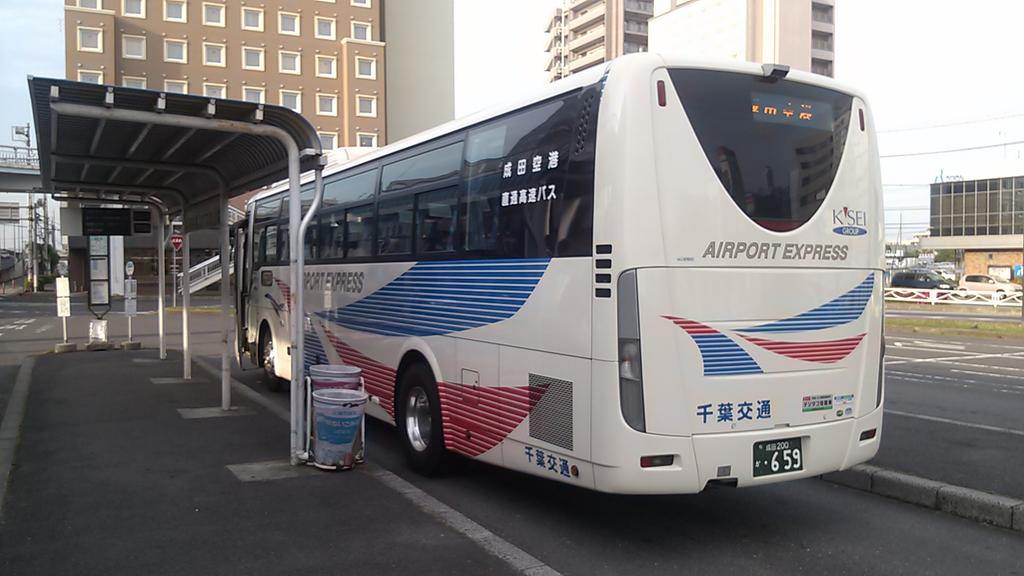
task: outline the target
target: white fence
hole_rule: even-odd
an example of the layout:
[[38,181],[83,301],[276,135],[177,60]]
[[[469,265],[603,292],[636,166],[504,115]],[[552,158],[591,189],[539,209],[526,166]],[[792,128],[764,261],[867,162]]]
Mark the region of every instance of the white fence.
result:
[[1022,292],[990,292],[959,290],[891,288],[884,289],[884,296],[886,301],[939,304],[982,305],[996,307],[1022,307]]

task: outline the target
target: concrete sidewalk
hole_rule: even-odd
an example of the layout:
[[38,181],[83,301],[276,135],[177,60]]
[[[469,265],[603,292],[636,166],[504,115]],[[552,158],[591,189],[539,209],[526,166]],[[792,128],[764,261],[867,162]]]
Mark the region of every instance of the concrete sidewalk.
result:
[[0,573],[11,576],[25,574],[261,574],[301,573],[392,574],[512,574],[512,567],[436,516],[429,514],[373,472],[331,473],[287,466],[288,424],[259,406],[237,397],[231,417],[189,409],[219,406],[219,386],[198,369],[192,382],[179,381],[181,357],[173,354],[161,363],[152,349],[138,352],[82,353],[40,356],[36,361],[0,526]]

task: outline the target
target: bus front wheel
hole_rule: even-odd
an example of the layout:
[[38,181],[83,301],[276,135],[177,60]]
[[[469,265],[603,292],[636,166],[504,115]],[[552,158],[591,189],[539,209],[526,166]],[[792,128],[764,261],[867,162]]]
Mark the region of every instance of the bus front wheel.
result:
[[412,364],[404,373],[399,386],[395,405],[397,426],[404,451],[411,466],[420,473],[430,475],[439,472],[443,467],[445,454],[439,396],[436,382],[429,366],[422,363]]
[[283,380],[277,376],[275,369],[275,355],[273,339],[269,328],[264,325],[260,332],[259,345],[260,363],[264,371],[264,379],[269,391],[277,392],[283,389]]

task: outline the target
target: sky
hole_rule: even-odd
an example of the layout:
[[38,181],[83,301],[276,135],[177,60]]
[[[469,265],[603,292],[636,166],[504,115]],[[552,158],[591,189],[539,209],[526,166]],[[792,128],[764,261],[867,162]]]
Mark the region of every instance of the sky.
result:
[[[978,150],[942,154],[902,155],[1024,141],[1024,111],[1019,104],[1024,93],[1024,74],[1020,74],[1020,22],[1024,21],[1024,3],[1017,0],[836,0],[836,79],[862,90],[868,97],[879,137],[888,235],[906,238],[927,228],[928,185],[940,178],[961,177],[966,179],[1024,174],[1024,143]],[[458,117],[497,103],[522,97],[547,83],[544,62],[545,26],[558,0],[455,0],[455,109]],[[10,126],[31,121],[25,76],[63,76],[62,0],[0,0],[0,40],[4,56],[0,61],[0,143],[9,143]]]

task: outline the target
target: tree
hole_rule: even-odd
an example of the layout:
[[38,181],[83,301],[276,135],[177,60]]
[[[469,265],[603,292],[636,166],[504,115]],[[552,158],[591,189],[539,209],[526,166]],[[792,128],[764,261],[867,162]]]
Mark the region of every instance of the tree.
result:
[[934,262],[957,262],[957,255],[956,250],[950,249],[941,249],[935,251],[935,255]]

